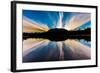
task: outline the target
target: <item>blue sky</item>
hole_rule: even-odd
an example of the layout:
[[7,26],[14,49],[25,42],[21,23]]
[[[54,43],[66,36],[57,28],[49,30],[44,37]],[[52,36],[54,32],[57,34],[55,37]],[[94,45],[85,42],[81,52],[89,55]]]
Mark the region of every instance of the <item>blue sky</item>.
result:
[[[41,11],[27,10],[23,10],[23,16],[24,16],[32,20],[33,21],[41,23],[46,25],[50,28],[55,28],[55,26],[56,26],[59,19],[59,12],[49,11]],[[62,21],[63,27],[65,25],[66,21],[69,21],[72,16],[78,13],[76,12],[63,12],[63,16]],[[91,21],[90,21],[86,23],[80,27],[78,28],[83,29],[84,29],[91,26]],[[40,23],[40,25],[41,25],[41,24]]]
[[79,27],[79,29],[83,29],[91,27],[91,21],[88,22],[83,25]]

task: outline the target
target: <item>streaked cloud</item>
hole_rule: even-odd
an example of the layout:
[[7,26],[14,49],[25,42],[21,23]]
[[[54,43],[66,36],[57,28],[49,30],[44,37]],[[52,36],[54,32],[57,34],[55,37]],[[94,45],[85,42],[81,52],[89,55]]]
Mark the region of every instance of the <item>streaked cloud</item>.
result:
[[59,12],[59,17],[58,22],[56,28],[63,28],[62,20],[63,18],[63,12]]
[[90,14],[86,13],[78,13],[80,14],[76,14],[72,16],[67,24],[65,24],[64,28],[68,30],[74,30],[79,27],[91,20]]
[[[44,25],[40,25],[40,24],[35,22],[32,20],[25,17],[23,19],[23,32],[43,32],[48,31],[48,26]],[[32,22],[31,23],[31,21],[32,21]]]

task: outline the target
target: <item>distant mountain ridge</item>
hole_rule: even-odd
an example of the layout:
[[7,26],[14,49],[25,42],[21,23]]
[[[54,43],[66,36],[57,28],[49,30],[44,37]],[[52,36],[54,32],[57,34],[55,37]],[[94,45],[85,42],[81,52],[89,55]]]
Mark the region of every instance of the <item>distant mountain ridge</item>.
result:
[[91,30],[92,29],[88,28],[84,30],[73,31],[69,31],[65,29],[57,28],[53,28],[55,29],[51,29],[46,32],[36,33],[23,33],[23,39],[32,38],[41,38],[48,39],[52,41],[63,41],[67,39],[82,39],[82,38],[87,40],[91,40]]

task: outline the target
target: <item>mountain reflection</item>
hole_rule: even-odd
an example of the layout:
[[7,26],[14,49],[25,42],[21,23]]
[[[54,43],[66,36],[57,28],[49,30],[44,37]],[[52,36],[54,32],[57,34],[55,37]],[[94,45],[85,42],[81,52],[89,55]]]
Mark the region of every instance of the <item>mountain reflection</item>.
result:
[[26,39],[28,40],[24,40],[23,46],[24,44],[23,51],[23,62],[35,62],[50,61],[56,61],[71,60],[82,60],[89,59],[92,57],[90,56],[91,54],[90,50],[91,51],[89,44],[90,46],[90,43],[86,43],[86,41],[84,45],[84,42],[80,42],[80,41],[76,39],[77,40],[73,39],[66,39],[68,40],[58,42],[52,41],[41,39]]

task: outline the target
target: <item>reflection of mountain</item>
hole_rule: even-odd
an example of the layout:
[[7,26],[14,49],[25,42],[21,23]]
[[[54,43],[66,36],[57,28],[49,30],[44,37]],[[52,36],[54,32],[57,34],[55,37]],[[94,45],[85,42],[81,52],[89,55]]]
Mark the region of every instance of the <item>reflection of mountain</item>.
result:
[[90,41],[91,37],[91,29],[89,28],[82,30],[72,31],[68,31],[64,29],[58,28],[54,28],[56,29],[51,29],[46,32],[36,33],[23,33],[23,39],[32,38],[39,38],[48,39],[52,41],[63,41],[67,39],[84,39],[88,41]]
[[74,40],[69,39],[64,41],[58,42],[54,42],[46,40],[36,39],[26,39],[28,40],[24,40],[23,45],[24,45],[23,48],[23,61],[24,63],[29,62],[40,62],[47,61],[45,62],[50,61],[62,61],[67,60],[65,61],[72,60],[86,60],[91,59],[91,50],[89,46],[79,42],[80,41]]

